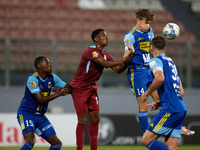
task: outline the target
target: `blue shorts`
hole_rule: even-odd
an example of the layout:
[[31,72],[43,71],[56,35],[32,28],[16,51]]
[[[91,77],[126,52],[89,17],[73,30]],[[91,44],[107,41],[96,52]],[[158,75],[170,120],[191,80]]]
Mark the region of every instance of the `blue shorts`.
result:
[[153,80],[153,75],[150,69],[149,68],[135,69],[131,69],[129,68],[127,73],[127,77],[130,85],[130,88],[133,93],[136,97],[140,97],[150,86]]
[[17,118],[18,122],[20,125],[22,130],[22,134],[24,135],[29,132],[34,132],[39,136],[40,136],[45,139],[47,139],[52,136],[56,134],[56,133],[53,126],[44,114],[42,117],[40,114],[36,114],[27,112],[22,112],[24,113],[20,113]]
[[162,135],[163,137],[168,136],[178,138],[182,137],[181,136],[181,129],[184,119],[186,115],[186,112],[173,113],[169,113],[165,111],[162,110],[153,118],[148,126],[147,130],[151,131],[153,133],[159,137]]

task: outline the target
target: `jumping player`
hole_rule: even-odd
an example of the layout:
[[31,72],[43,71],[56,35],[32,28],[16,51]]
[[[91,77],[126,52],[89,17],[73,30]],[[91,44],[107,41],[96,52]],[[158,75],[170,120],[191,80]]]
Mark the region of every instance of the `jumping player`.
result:
[[[154,36],[152,28],[150,27],[150,23],[155,20],[155,17],[153,13],[148,9],[140,8],[136,13],[136,18],[137,18],[135,27],[128,31],[125,36],[124,41],[125,46],[124,57],[123,55],[124,60],[129,59],[131,59],[128,65],[127,77],[129,82],[131,91],[135,95],[139,105],[139,119],[142,131],[144,133],[148,125],[148,118],[147,114],[148,108],[146,105],[148,104],[148,100],[144,101],[141,100],[141,95],[147,90],[151,83],[153,79],[153,77],[150,68],[149,70],[150,52],[150,43]],[[130,58],[128,47],[130,45],[134,46],[135,51],[134,55]],[[156,92],[154,92],[150,94],[156,102],[159,102],[159,98]]]
[[[34,63],[35,69],[36,67],[37,72],[32,73],[28,78],[25,90],[25,93],[17,112],[17,119],[19,124],[20,124],[25,141],[25,143],[21,148],[20,150],[31,150],[33,147],[35,143],[35,133],[43,138],[48,142],[52,145],[49,149],[50,150],[60,150],[62,143],[58,138],[52,124],[50,122],[45,115],[46,110],[47,112],[48,103],[58,97],[61,96],[67,95],[69,91],[68,85],[63,81],[56,75],[52,73],[52,68],[48,58],[47,58],[43,56],[40,56],[35,59]],[[59,87],[54,94],[50,95],[52,88],[53,87]]]
[[[125,61],[128,59],[131,61],[128,63],[128,67],[127,76],[129,82],[131,91],[135,95],[139,105],[139,110],[138,115],[142,131],[144,133],[149,123],[148,120],[148,108],[147,106],[148,102],[148,98],[145,102],[141,100],[141,95],[147,90],[151,83],[153,79],[153,76],[150,69],[149,68],[149,62],[151,57],[150,54],[150,45],[151,41],[154,37],[154,34],[152,28],[150,27],[150,23],[155,20],[155,16],[154,15],[149,9],[141,8],[136,12],[136,18],[137,18],[135,27],[127,32],[124,39],[125,49],[124,55],[123,57]],[[182,127],[182,134],[187,136],[188,135],[192,135],[196,132],[186,129],[185,127]],[[155,91],[151,93],[151,97],[157,102],[159,102],[159,97],[157,93],[157,91]],[[129,55],[128,46],[130,45],[134,46],[135,52],[133,56]]]
[[[97,92],[97,82],[103,72],[103,68],[110,68],[116,72],[119,73],[123,72],[127,67],[126,64],[129,60],[125,61],[121,60],[115,61],[112,57],[108,52],[104,50],[104,47],[108,45],[108,35],[104,29],[97,29],[92,32],[91,37],[95,45],[87,47],[83,53],[76,73],[70,84],[72,88],[72,96],[74,104],[75,109],[77,114],[78,122],[76,129],[76,136],[77,150],[82,150],[84,142],[84,131],[87,121],[87,115],[89,115],[89,125],[90,147],[91,150],[97,150],[98,146],[98,127],[100,119],[99,110],[100,110],[99,105],[99,98]],[[127,55],[133,55],[134,51],[133,46],[128,46],[129,52]]]

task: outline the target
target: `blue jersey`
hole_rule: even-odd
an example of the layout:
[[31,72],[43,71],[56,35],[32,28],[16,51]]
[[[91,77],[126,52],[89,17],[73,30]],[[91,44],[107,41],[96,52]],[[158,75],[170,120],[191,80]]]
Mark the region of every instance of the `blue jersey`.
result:
[[125,50],[128,50],[128,46],[131,45],[134,47],[135,51],[135,52],[131,60],[128,65],[128,68],[134,68],[149,67],[150,55],[150,43],[154,36],[152,29],[153,28],[149,28],[146,32],[142,32],[138,30],[137,31],[135,27],[134,28],[128,31],[125,36],[124,41],[125,46]]
[[149,65],[152,71],[153,72],[158,69],[160,70],[160,68],[163,72],[165,78],[163,84],[157,89],[160,99],[162,109],[170,113],[173,113],[187,111],[186,106],[184,102],[180,93],[180,79],[178,74],[177,69],[173,61],[168,57],[164,54],[160,54],[155,58],[151,59]]
[[48,102],[44,104],[40,104],[34,96],[33,94],[40,92],[41,92],[43,96],[49,96],[51,92],[52,87],[58,87],[62,88],[64,87],[66,83],[60,79],[57,75],[53,74],[51,74],[44,80],[39,76],[37,72],[34,72],[28,77],[27,82],[25,89],[25,93],[20,105],[20,106],[18,109],[18,114],[24,111],[30,112],[33,113],[44,114],[46,111],[48,106]]

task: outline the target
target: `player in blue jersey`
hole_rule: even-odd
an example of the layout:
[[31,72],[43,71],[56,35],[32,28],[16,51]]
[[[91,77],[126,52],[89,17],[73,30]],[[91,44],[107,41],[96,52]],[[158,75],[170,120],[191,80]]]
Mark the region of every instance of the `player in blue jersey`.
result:
[[[154,110],[160,107],[160,112],[153,118],[143,136],[142,142],[144,146],[152,150],[176,150],[177,148],[178,139],[181,137],[181,129],[187,110],[186,106],[182,98],[183,89],[177,70],[176,66],[170,57],[167,57],[165,54],[166,46],[165,48],[166,43],[164,37],[158,36],[152,39],[150,48],[151,52],[152,59],[149,63],[150,68],[153,73],[154,77],[153,81],[151,85],[145,93],[141,97],[143,101],[147,100],[149,95],[157,89],[160,99],[160,103],[154,102],[148,105]],[[156,140],[161,136],[164,136],[165,138],[164,144]]]
[[[23,134],[25,140],[25,144],[22,146],[20,150],[30,150],[33,148],[35,141],[35,133],[43,138],[52,145],[49,149],[50,150],[60,150],[62,143],[56,135],[56,133],[53,126],[50,122],[45,115],[46,110],[47,112],[48,103],[58,97],[61,96],[67,95],[69,91],[69,86],[56,75],[52,73],[52,68],[48,58],[47,58],[43,56],[40,56],[35,59],[34,64],[35,67],[37,71],[33,73],[28,77],[26,86],[25,91],[25,93],[17,112],[17,118],[22,130],[22,134]],[[57,87],[53,94],[50,94],[53,87]]]
[[[148,104],[148,100],[146,101],[142,101],[141,99],[141,95],[147,90],[151,83],[153,79],[153,76],[150,69],[149,70],[150,52],[150,43],[154,36],[154,34],[151,27],[150,28],[150,23],[155,20],[155,17],[153,13],[148,9],[140,8],[136,13],[136,18],[137,18],[135,27],[128,31],[125,36],[124,40],[125,48],[124,56],[123,57],[125,61],[130,60],[128,64],[128,67],[127,76],[130,86],[131,92],[135,95],[139,105],[139,119],[140,123],[143,133],[144,133],[148,125],[148,118],[147,114],[148,108],[146,105]],[[128,46],[130,45],[134,46],[135,52],[133,56],[129,55]],[[153,98],[153,99],[159,102],[159,98],[156,92],[154,92],[150,94]]]

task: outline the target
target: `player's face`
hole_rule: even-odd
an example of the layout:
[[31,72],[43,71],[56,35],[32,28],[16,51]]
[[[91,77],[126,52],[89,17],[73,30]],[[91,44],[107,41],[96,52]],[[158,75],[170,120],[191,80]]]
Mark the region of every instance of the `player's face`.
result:
[[40,65],[41,65],[42,70],[47,73],[51,73],[52,72],[52,68],[48,58],[43,58],[43,59]]
[[106,32],[107,31],[101,31],[97,37],[98,39],[98,45],[107,46],[108,44],[108,36]]
[[146,19],[139,20],[138,18],[137,23],[137,30],[139,30],[143,32],[146,32],[150,27],[150,21],[146,21]]

